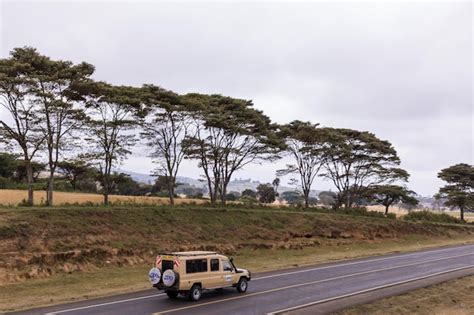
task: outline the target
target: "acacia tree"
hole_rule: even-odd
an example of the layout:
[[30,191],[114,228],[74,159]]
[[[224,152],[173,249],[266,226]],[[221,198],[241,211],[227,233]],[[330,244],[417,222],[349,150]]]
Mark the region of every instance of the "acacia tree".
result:
[[309,208],[309,196],[311,187],[325,160],[323,152],[324,148],[326,148],[328,144],[322,136],[322,132],[317,128],[318,124],[313,124],[309,122],[294,121],[282,127],[282,135],[286,142],[286,150],[293,159],[295,164],[288,164],[285,169],[276,171],[279,176],[295,173],[299,175],[300,181],[292,181],[296,184],[299,185],[303,194],[305,204],[305,208]]
[[189,115],[193,118],[195,131],[193,135],[187,137],[185,141],[187,158],[197,159],[207,181],[211,202],[215,203],[219,198],[223,205],[226,201],[227,188],[233,174],[248,164],[276,158],[283,145],[282,141],[276,136],[277,126],[271,123],[270,119],[260,111],[254,109],[251,101],[230,98],[219,95],[211,95],[189,94],[185,96]]
[[89,176],[93,176],[93,170],[90,166],[85,160],[78,158],[79,159],[61,161],[57,163],[57,168],[58,172],[62,174],[66,177],[74,191],[77,189],[77,185],[78,181],[85,177]]
[[407,181],[409,175],[405,170],[395,167],[400,164],[400,160],[395,149],[388,141],[381,140],[371,133],[364,131],[360,131],[348,129],[322,128],[325,140],[330,144],[324,150],[324,161],[321,176],[331,180],[339,192],[338,197],[339,204],[344,204],[345,208],[350,208],[356,200],[362,196],[365,190],[375,185],[379,185],[383,183],[388,184],[398,181]]
[[185,156],[185,151],[182,145],[183,140],[190,135],[190,119],[185,111],[185,107],[179,96],[174,93],[152,85],[147,85],[143,87],[145,96],[145,103],[148,108],[148,114],[142,124],[143,131],[142,136],[146,139],[146,143],[151,150],[151,156],[158,166],[154,174],[166,180],[167,184],[167,190],[171,206],[174,204],[174,200],[176,184],[176,179],[179,169],[179,167]]
[[400,202],[406,205],[414,206],[418,204],[418,200],[414,191],[409,190],[405,187],[396,185],[376,185],[371,187],[366,191],[365,195],[368,199],[377,203],[378,204],[385,206],[385,213],[387,216],[390,206],[399,202]]
[[93,66],[84,62],[76,65],[69,61],[54,60],[40,54],[34,48],[26,47],[24,48],[16,48],[12,53],[13,59],[28,65],[27,75],[32,85],[29,93],[30,101],[38,105],[37,112],[39,123],[39,127],[44,136],[49,169],[49,174],[47,190],[47,205],[52,207],[53,203],[54,175],[62,152],[72,145],[72,133],[77,130],[84,120],[83,110],[75,106],[78,96],[74,86],[88,80],[94,70]]
[[464,214],[465,210],[470,210],[474,209],[474,166],[466,163],[460,163],[441,170],[438,174],[439,178],[447,182],[449,184],[440,188],[438,198],[445,198],[445,205],[452,207],[458,207],[460,210],[460,217],[464,222]]
[[30,68],[29,64],[21,61],[13,57],[6,59],[0,59],[0,105],[5,108],[10,115],[10,122],[4,118],[0,119],[0,139],[12,146],[20,149],[25,166],[28,191],[27,204],[32,207],[34,200],[33,183],[34,179],[33,172],[32,161],[36,154],[44,143],[45,137],[39,128],[40,120],[37,110],[36,104],[30,100],[29,94],[33,87],[33,83],[26,74]]
[[86,84],[81,88],[88,93],[82,98],[86,105],[88,115],[86,132],[88,136],[86,140],[90,147],[90,151],[87,156],[97,167],[105,206],[109,201],[109,194],[113,192],[114,186],[112,175],[114,168],[123,161],[127,155],[131,153],[129,149],[137,140],[132,130],[137,127],[137,115],[141,115],[142,105],[141,89],[137,88],[124,86],[114,86],[101,82],[97,83]]

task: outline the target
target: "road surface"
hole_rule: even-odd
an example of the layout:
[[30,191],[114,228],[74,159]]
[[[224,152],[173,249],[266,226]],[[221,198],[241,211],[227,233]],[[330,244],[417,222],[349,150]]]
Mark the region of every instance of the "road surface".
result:
[[190,302],[183,298],[171,300],[164,294],[156,290],[152,290],[37,309],[21,312],[15,314],[62,314],[66,315],[103,314],[207,314],[277,314],[281,313],[300,314],[311,314],[324,313],[380,297],[397,293],[444,280],[474,273],[474,244],[419,252],[382,256],[335,263],[256,274],[250,283],[247,293],[239,295],[233,287],[220,291],[205,292],[199,302]]

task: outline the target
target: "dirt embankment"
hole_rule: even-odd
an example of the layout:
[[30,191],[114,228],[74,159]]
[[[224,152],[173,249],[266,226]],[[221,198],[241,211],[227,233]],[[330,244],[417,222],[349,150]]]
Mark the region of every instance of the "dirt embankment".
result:
[[310,246],[338,246],[361,242],[377,242],[385,240],[419,236],[451,238],[474,234],[474,226],[414,223],[397,220],[315,213],[282,212],[266,210],[259,211],[215,209],[126,208],[69,208],[4,209],[0,211],[0,283],[14,282],[32,278],[48,277],[56,273],[89,270],[106,266],[149,265],[158,251],[173,250],[212,250],[232,254],[242,248],[259,249],[298,249]]

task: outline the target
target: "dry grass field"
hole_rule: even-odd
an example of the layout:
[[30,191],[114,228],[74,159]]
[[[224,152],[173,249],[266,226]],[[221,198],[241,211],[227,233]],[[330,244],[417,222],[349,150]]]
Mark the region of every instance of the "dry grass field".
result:
[[[99,194],[68,192],[54,192],[54,204],[56,205],[89,203],[100,204],[103,200],[103,196]],[[109,197],[110,202],[114,203],[119,202],[129,204],[131,203],[153,205],[165,205],[169,204],[169,200],[167,198],[157,197],[135,196],[111,195]],[[0,189],[0,205],[15,206],[22,202],[27,196],[27,192],[24,190],[16,190]],[[174,201],[177,205],[182,204],[188,204],[192,203],[199,204],[203,204],[207,200],[197,199],[178,198]],[[35,204],[38,205],[44,204],[46,200],[46,191],[35,191]],[[407,214],[407,210],[393,205],[389,210],[390,213],[395,213],[397,217],[401,217]],[[382,206],[367,206],[368,210],[375,211],[384,212],[385,208]],[[474,213],[465,213],[466,222],[474,222]],[[448,211],[445,212],[455,217],[459,217],[459,211]],[[281,206],[284,204],[275,203],[274,206]]]
[[[409,213],[408,212],[407,210],[396,206],[393,206],[389,208],[389,213],[395,213],[397,217],[401,217]],[[374,205],[376,206],[368,206],[367,209],[371,211],[376,211],[383,212],[385,211],[385,207],[378,205]],[[474,222],[474,213],[465,213],[465,220],[469,222]],[[448,214],[454,217],[459,218],[460,214],[459,211],[445,211],[444,213]]]
[[[89,202],[100,204],[103,200],[103,196],[99,194],[67,192],[54,192],[54,204],[57,205],[80,203],[78,204]],[[139,204],[162,205],[170,204],[167,198],[156,197],[136,196],[109,195],[110,202],[136,203]],[[13,206],[17,205],[27,198],[27,191],[23,190],[10,190],[0,189],[0,205],[9,205]],[[35,199],[35,204],[40,205],[45,203],[46,199],[46,191],[35,191],[34,195]],[[206,200],[177,198],[175,202],[178,204],[189,203],[193,202],[197,204],[205,203]]]
[[410,314],[417,315],[431,314],[436,315],[463,315],[474,314],[474,301],[473,297],[474,291],[474,276],[469,276],[459,279],[453,280],[429,287],[420,289],[404,294],[379,300],[372,303],[360,305],[340,312],[333,315],[358,315],[363,314],[386,315]]

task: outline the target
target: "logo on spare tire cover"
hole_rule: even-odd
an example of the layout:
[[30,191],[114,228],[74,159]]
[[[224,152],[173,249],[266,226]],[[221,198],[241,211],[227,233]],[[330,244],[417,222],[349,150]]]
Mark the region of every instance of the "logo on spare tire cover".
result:
[[161,276],[161,272],[157,267],[156,269],[155,267],[150,270],[148,275],[149,277],[149,279],[152,284],[156,284],[159,283]]
[[173,285],[175,283],[176,277],[176,276],[173,270],[169,269],[163,273],[163,284],[168,287]]

